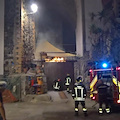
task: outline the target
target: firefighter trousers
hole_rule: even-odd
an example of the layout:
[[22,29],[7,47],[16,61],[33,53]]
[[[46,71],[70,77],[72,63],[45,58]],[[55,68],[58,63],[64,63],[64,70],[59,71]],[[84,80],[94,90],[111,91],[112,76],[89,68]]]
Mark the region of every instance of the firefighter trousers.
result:
[[85,114],[87,113],[87,110],[85,106],[85,101],[75,101],[75,112],[77,115],[79,110],[78,107],[79,103],[81,103],[82,109]]
[[102,114],[103,112],[102,105],[105,104],[106,110],[105,108],[106,113],[110,113],[109,102],[107,99],[107,97],[106,99],[104,98],[105,99],[100,99],[99,102],[99,111],[98,112]]
[[67,92],[71,92],[70,91],[69,85],[66,85],[67,91]]
[[99,102],[99,108],[102,108],[102,105],[105,104],[105,107],[108,108],[109,106],[108,102],[102,103],[104,102]]

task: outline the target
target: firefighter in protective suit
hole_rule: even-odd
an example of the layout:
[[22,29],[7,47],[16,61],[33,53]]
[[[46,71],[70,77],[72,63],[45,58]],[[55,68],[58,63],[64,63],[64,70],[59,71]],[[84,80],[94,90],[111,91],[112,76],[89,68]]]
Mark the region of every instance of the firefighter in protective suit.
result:
[[104,82],[100,79],[99,78],[97,86],[95,87],[97,87],[98,95],[99,108],[98,111],[99,114],[103,114],[102,104],[103,105],[104,103],[106,108],[105,110],[108,115],[110,112],[109,104],[108,95],[108,90],[109,86],[103,83]]
[[79,76],[76,80],[76,84],[75,82],[74,87],[72,92],[72,96],[75,101],[75,116],[78,116],[78,111],[79,111],[78,107],[79,103],[81,103],[83,112],[86,117],[87,115],[87,110],[85,106],[85,102],[87,91],[86,93],[86,89],[83,83],[82,84],[83,81],[81,76]]
[[68,73],[67,76],[65,79],[65,85],[67,89],[67,92],[70,93],[70,85],[72,81],[70,75]]

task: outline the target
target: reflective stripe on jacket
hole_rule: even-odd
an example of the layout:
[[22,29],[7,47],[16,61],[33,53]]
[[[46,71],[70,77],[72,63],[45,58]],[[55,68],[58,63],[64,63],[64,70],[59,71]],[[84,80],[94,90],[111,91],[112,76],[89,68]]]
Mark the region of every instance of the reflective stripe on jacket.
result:
[[84,85],[80,83],[75,83],[73,90],[72,97],[73,97],[75,101],[85,101],[86,95],[86,89]]

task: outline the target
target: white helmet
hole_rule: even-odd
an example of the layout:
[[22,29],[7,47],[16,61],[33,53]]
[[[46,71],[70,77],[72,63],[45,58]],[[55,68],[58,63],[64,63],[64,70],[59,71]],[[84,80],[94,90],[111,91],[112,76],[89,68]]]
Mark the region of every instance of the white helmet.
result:
[[8,83],[4,81],[0,81],[0,89],[2,89],[6,88],[7,84]]

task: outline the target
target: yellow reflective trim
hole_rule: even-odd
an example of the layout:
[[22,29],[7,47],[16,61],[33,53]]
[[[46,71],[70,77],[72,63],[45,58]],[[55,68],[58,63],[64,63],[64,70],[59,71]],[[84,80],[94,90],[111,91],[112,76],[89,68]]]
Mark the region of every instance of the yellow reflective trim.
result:
[[100,112],[102,109],[103,108],[99,108]]
[[93,90],[93,88],[96,83],[98,78],[97,79],[97,75],[96,75],[90,84],[90,88],[92,92]]
[[91,88],[91,91],[93,91],[93,88]]
[[93,97],[93,93],[92,95],[91,93],[90,98]]
[[107,113],[110,113],[110,109],[108,107],[106,110]]
[[83,108],[83,111],[87,111],[87,109],[85,108]]
[[99,113],[103,113],[103,111],[99,111]]
[[118,79],[116,78],[114,75],[112,80],[115,85],[118,86],[119,90],[119,101],[120,99],[120,82],[116,80]]
[[78,111],[78,108],[75,108],[75,111]]
[[114,76],[113,75],[113,79],[112,79],[114,84],[117,86],[118,86],[118,82],[120,82],[116,80],[118,79]]
[[96,84],[97,80],[97,75],[96,75],[90,84],[90,98],[94,97],[93,96],[93,93],[92,93],[94,85]]
[[72,94],[72,96],[75,96],[75,94]]

